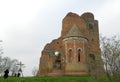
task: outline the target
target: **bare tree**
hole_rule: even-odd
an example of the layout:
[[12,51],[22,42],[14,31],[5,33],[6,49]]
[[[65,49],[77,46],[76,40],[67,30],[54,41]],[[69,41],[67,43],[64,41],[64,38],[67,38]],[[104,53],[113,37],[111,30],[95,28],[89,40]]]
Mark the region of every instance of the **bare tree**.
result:
[[33,76],[37,76],[38,70],[37,66],[36,68],[35,66],[32,70],[32,74]]
[[0,66],[1,66],[0,70],[1,76],[2,76],[5,70],[8,69],[9,69],[9,70],[11,74],[11,76],[14,76],[16,72],[17,74],[18,69],[17,62],[18,64],[18,60],[16,59],[11,59],[8,57],[3,57],[1,60],[1,65]]
[[110,38],[105,37],[101,37],[101,42],[102,56],[106,72],[106,74],[109,80],[109,82],[120,82],[120,77],[119,79],[120,75],[120,67],[119,69],[120,65],[120,38],[115,36],[114,36]]
[[2,56],[3,52],[2,43],[1,45],[2,41],[1,39],[0,42],[0,75],[2,75]]
[[20,62],[16,59],[13,59],[11,62],[11,68],[10,66],[11,76],[16,76],[17,72],[18,74],[19,66],[17,64]]
[[2,43],[1,45],[2,41],[1,39],[0,42],[0,75],[2,76],[5,70],[8,69],[10,69],[8,70],[12,73],[12,77],[18,70],[18,66],[16,65],[18,62],[18,60],[17,59],[13,59],[13,61],[11,58],[7,57],[2,57],[3,52]]
[[0,58],[3,53],[3,49],[1,44],[1,40],[0,43]]
[[6,69],[10,69],[11,61],[12,60],[8,57],[3,57],[1,63],[1,68],[0,71],[2,76],[3,74]]

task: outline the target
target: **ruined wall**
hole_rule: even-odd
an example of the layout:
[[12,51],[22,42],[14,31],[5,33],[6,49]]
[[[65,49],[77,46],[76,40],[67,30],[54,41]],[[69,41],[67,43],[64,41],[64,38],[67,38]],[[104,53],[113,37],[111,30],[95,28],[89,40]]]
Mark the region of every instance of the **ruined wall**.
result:
[[62,23],[62,29],[61,36],[65,36],[71,28],[73,25],[73,24],[77,24],[79,28],[83,34],[83,35],[87,35],[87,28],[84,20],[80,18],[80,16],[76,14],[70,12],[70,14],[69,12],[63,20]]
[[[102,70],[103,72],[103,66],[101,58],[101,53],[99,41],[99,34],[98,25],[98,21],[94,19],[94,15],[91,13],[84,13],[80,16],[74,13],[69,12],[64,18],[62,22],[62,27],[61,36],[57,39],[51,41],[53,42],[46,44],[46,45],[43,50],[41,55],[39,69],[38,76],[43,75],[48,75],[48,74],[53,72],[54,70],[53,66],[56,60],[55,52],[57,51],[61,55],[60,59],[61,58],[60,64],[61,66],[61,70],[64,70],[64,74],[68,74],[66,73],[72,74],[69,72],[78,72],[79,74],[79,75],[83,73],[85,74],[89,74],[92,72],[94,72],[94,69],[98,69]],[[68,50],[71,49],[72,49],[72,58],[78,57],[78,49],[81,48],[80,59],[79,63],[78,61],[79,59],[77,58],[73,60],[72,59],[72,63],[69,62],[68,57],[69,57]],[[75,29],[72,29],[74,30],[70,32],[70,30],[73,28],[75,28],[80,31],[74,32]],[[94,68],[94,67],[95,63],[97,65],[96,68]],[[67,45],[67,49],[65,46]],[[70,33],[73,32],[72,34]],[[73,33],[73,37],[72,35]],[[75,45],[74,43],[75,41]],[[77,26],[74,26],[75,25]],[[67,44],[66,43],[67,41]]]

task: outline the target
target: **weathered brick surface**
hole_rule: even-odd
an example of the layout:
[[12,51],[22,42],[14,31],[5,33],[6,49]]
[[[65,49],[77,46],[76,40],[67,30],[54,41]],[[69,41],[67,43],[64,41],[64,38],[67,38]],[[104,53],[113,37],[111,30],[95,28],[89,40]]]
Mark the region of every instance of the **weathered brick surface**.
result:
[[[80,16],[74,13],[69,12],[65,17],[62,22],[62,28],[61,35],[58,39],[52,40],[52,42],[45,45],[45,46],[41,54],[39,69],[38,76],[49,76],[53,74],[53,76],[56,75],[61,75],[61,73],[58,72],[58,70],[61,70],[62,72],[62,75],[67,75],[65,74],[72,75],[84,75],[91,74],[95,72],[94,70],[97,70],[101,72],[98,74],[103,74],[104,70],[103,69],[103,65],[101,59],[101,53],[99,43],[99,34],[98,25],[98,21],[94,19],[94,15],[93,14],[88,12],[83,14]],[[59,54],[54,54],[57,52]],[[59,56],[56,56],[57,55]]]

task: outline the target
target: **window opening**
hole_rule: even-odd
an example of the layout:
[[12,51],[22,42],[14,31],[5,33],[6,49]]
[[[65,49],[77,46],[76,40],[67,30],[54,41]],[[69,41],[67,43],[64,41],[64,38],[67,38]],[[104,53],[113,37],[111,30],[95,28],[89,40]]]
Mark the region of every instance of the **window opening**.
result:
[[90,54],[90,58],[93,60],[95,60],[95,58],[94,54]]
[[80,62],[80,55],[81,49],[78,49],[78,62]]
[[89,24],[89,29],[93,29],[93,25],[91,24]]
[[72,49],[69,49],[69,63],[73,62],[72,61]]

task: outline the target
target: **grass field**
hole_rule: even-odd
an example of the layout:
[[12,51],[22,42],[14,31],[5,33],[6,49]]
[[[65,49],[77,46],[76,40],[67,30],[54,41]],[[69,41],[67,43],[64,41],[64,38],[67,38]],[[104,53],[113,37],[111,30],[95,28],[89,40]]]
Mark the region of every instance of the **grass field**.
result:
[[[0,82],[92,82],[92,77],[88,76],[84,77],[72,76],[60,76],[58,77],[24,77],[20,78],[14,77],[10,77],[6,79],[3,79],[1,76],[0,78]],[[96,82],[108,82],[107,79],[103,78],[98,78],[100,79]]]

